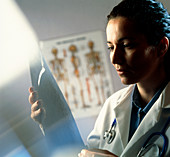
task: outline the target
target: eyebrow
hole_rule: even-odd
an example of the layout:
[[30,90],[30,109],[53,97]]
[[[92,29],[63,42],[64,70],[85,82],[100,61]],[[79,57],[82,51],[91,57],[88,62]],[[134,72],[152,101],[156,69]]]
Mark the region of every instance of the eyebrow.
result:
[[[120,38],[118,41],[118,43],[123,41],[124,40],[134,40],[134,38],[132,37],[122,37],[124,38]],[[108,41],[107,42],[108,44],[112,44],[112,42]]]

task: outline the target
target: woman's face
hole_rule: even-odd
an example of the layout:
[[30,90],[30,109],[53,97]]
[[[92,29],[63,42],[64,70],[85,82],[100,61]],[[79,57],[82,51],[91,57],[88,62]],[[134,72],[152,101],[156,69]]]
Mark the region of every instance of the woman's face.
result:
[[155,74],[160,63],[160,60],[157,54],[157,48],[148,44],[146,37],[142,34],[138,32],[133,23],[133,22],[124,17],[117,17],[109,21],[106,29],[107,39],[108,48],[110,51],[110,58],[112,63],[116,69],[119,76],[123,84],[131,84],[149,80],[152,80],[155,75]]

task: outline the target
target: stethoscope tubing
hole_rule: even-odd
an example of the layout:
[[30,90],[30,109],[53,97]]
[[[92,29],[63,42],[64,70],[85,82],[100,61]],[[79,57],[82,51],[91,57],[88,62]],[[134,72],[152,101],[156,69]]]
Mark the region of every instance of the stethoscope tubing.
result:
[[[164,142],[163,147],[159,155],[159,157],[163,157],[165,154],[167,150],[169,142],[168,143],[168,139],[165,133],[166,133],[166,131],[170,122],[170,117],[168,117],[168,119],[166,123],[165,124],[165,125],[161,131],[162,132],[156,132],[151,134],[144,143],[142,147],[140,153],[139,151],[138,157],[140,157],[140,156],[145,149],[150,145],[149,142],[154,136],[161,136]],[[108,130],[110,131],[105,130],[107,131],[104,133],[109,134],[111,135],[108,140],[108,142],[107,140],[108,144],[112,144],[111,143],[113,140],[115,136],[116,132],[115,133],[116,122],[116,118],[115,118],[112,124],[110,129]],[[104,139],[109,137],[107,136]]]
[[162,150],[159,155],[159,157],[163,157],[165,154],[167,150],[169,142],[168,143],[168,139],[165,133],[167,128],[168,128],[168,126],[170,122],[170,117],[169,116],[167,122],[166,122],[164,127],[163,128],[161,132],[156,132],[151,134],[147,139],[143,145],[141,149],[142,150],[144,150],[148,145],[150,140],[155,136],[161,136],[163,138],[164,142]]
[[157,135],[162,137],[164,141],[164,144],[162,150],[159,155],[159,157],[163,157],[164,156],[166,151],[167,151],[168,143],[168,139],[165,134],[162,134],[162,132],[156,132],[152,134],[151,134],[145,142],[142,148],[143,149],[145,149],[147,146],[150,140],[155,136],[157,136]]

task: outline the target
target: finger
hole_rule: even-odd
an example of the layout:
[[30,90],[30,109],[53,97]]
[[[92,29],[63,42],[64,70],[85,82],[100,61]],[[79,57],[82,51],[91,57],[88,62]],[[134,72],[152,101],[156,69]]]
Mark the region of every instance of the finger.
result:
[[41,123],[42,122],[41,115],[43,111],[42,109],[39,109],[31,113],[31,118],[35,121],[39,123]]
[[40,117],[41,113],[41,109],[39,109],[33,112],[31,112],[31,118],[35,120],[36,119],[38,118],[36,117]]
[[29,89],[29,93],[35,92],[34,91],[34,87],[30,87]]
[[42,108],[44,107],[40,108],[37,110],[33,112],[31,112],[31,118],[35,121],[41,124],[46,117],[46,112],[44,108]]
[[[89,151],[89,150],[84,149],[81,151],[81,154],[82,156],[81,157],[111,157],[110,155],[104,153],[100,153],[100,152],[93,152],[93,151]],[[114,157],[112,156],[112,157]]]
[[82,149],[81,154],[80,152],[81,156],[82,157],[91,157],[91,153],[87,150],[86,149]]
[[34,91],[35,92],[30,93],[29,98],[29,103],[32,104],[33,104],[37,101],[38,97],[38,92]]
[[32,104],[31,108],[31,112],[33,112],[43,107],[42,100],[37,100],[36,102]]
[[85,157],[83,154],[79,153],[78,156],[79,157]]
[[79,152],[78,157],[86,157],[81,153],[80,154]]

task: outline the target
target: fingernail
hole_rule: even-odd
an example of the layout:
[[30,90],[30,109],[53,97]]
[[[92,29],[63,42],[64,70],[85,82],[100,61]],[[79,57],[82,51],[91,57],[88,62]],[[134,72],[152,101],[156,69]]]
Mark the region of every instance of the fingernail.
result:
[[29,90],[30,92],[34,92],[34,88],[32,87],[30,87]]
[[40,100],[37,100],[37,103],[40,108],[42,104]]

